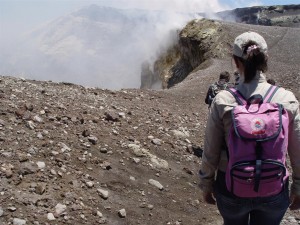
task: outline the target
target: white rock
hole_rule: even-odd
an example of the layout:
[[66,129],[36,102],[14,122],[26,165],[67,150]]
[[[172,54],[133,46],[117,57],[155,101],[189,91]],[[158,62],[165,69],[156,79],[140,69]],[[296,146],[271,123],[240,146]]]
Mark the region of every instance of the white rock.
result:
[[296,217],[290,216],[287,218],[289,222],[293,223],[297,223],[297,220],[294,218]]
[[97,190],[101,198],[106,199],[108,199],[109,195],[109,192],[107,190],[101,189],[100,188],[98,189]]
[[123,209],[119,210],[118,213],[121,218],[125,218],[126,216],[126,211],[123,207]]
[[54,213],[49,213],[47,214],[47,218],[50,222],[51,221],[55,220],[55,218],[53,214]]
[[17,218],[14,218],[13,221],[13,225],[22,225],[26,224],[26,220],[21,219]]
[[94,186],[94,182],[92,181],[87,181],[86,183],[87,187],[92,188]]
[[26,124],[28,128],[31,128],[29,129],[34,130],[36,126],[33,121],[27,121],[27,124]]
[[67,151],[68,152],[72,150],[65,144],[61,142],[59,144],[61,148],[61,151],[62,153]]
[[59,203],[55,206],[55,213],[58,217],[59,216],[64,213],[67,207],[65,207],[67,206]]
[[121,118],[125,118],[126,117],[124,112],[120,112],[119,115]]
[[40,123],[43,122],[43,119],[37,115],[36,114],[33,118],[33,120]]
[[174,133],[172,134],[178,138],[188,138],[190,136],[188,131],[182,129],[182,131],[178,130],[173,130],[170,132]]
[[103,214],[99,211],[97,211],[97,216],[101,218],[103,217]]
[[152,143],[156,145],[161,145],[162,141],[160,139],[154,138],[153,140],[152,138]]
[[44,169],[46,165],[45,162],[39,161],[35,164],[37,164],[39,169]]
[[160,190],[164,190],[162,189],[164,188],[162,184],[161,185],[158,181],[151,179],[149,179],[149,184],[150,184],[156,187]]
[[133,160],[137,165],[141,160],[139,158],[135,158],[134,156]]
[[168,169],[169,167],[168,162],[165,160],[161,159],[154,155],[150,155],[150,160],[154,167],[160,169]]

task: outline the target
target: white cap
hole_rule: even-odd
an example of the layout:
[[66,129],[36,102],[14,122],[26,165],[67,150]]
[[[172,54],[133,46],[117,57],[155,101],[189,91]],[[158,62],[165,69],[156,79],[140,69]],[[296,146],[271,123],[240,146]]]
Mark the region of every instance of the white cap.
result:
[[250,41],[255,42],[260,50],[262,52],[266,54],[267,54],[267,44],[265,40],[262,36],[255,32],[251,32],[249,31],[240,35],[235,39],[233,49],[233,55],[243,58],[244,58],[245,54],[244,53],[244,46]]

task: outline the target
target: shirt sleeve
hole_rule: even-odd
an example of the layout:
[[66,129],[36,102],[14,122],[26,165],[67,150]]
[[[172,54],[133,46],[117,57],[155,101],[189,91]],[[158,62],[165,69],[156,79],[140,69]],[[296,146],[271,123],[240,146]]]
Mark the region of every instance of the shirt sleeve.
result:
[[292,178],[291,193],[300,196],[300,122],[299,105],[298,101],[295,100],[291,105],[292,113],[289,115],[293,118],[290,120],[289,129],[289,134],[288,151],[292,169]]
[[222,120],[219,113],[218,104],[216,98],[214,98],[209,115],[205,130],[204,151],[202,157],[202,161],[199,172],[200,180],[199,187],[205,192],[213,192],[213,185],[215,178],[215,173],[217,169],[219,163],[222,146],[224,142],[224,131]]

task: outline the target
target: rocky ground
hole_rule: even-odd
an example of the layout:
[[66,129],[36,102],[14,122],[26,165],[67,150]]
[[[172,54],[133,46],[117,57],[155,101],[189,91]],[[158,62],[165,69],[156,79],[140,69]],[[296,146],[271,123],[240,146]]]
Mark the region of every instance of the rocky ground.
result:
[[[154,225],[221,225],[222,221],[216,207],[204,203],[201,198],[201,193],[198,187],[198,173],[203,145],[203,137],[208,110],[204,100],[208,85],[216,79],[221,71],[226,70],[233,72],[230,58],[220,60],[212,59],[211,65],[206,69],[195,71],[181,83],[167,90],[147,90],[127,89],[115,91],[84,87],[68,83],[59,83],[36,81],[10,77],[0,77],[0,182],[0,224],[65,224]],[[223,28],[233,36],[250,29],[264,34],[270,47],[270,70],[267,75],[275,79],[279,85],[289,88],[299,97],[299,52],[300,30],[296,28],[277,28],[225,23]],[[300,210],[292,212],[288,211],[282,224],[295,225],[300,223]]]

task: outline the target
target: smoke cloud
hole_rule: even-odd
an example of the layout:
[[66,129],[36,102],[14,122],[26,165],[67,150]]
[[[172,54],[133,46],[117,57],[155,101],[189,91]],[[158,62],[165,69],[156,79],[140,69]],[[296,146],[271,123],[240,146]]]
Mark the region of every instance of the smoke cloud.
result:
[[[139,88],[141,83],[141,65],[146,61],[152,64],[158,55],[176,41],[177,33],[188,21],[197,17],[197,13],[202,12],[208,13],[225,9],[217,0],[207,0],[203,1],[195,0],[154,0],[150,1],[146,0],[112,0],[110,1],[95,1],[96,5],[90,5],[56,19],[40,27],[21,36],[18,32],[18,26],[10,27],[10,36],[1,35],[0,40],[0,75],[6,75],[39,80],[51,80],[57,82],[69,82],[91,87],[97,87],[110,89],[133,88]],[[108,6],[103,6],[104,2],[110,2]]]

